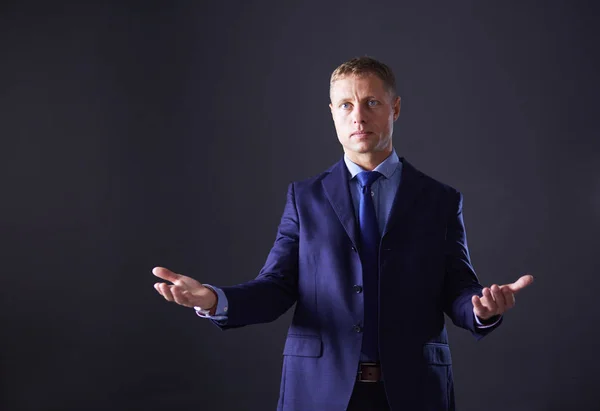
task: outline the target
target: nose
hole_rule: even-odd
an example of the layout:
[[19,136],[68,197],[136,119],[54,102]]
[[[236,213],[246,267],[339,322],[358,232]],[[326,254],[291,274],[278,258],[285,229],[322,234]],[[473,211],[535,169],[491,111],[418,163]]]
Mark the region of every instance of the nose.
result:
[[354,124],[362,124],[366,123],[366,115],[365,108],[360,105],[356,105],[353,111],[352,115],[352,119]]

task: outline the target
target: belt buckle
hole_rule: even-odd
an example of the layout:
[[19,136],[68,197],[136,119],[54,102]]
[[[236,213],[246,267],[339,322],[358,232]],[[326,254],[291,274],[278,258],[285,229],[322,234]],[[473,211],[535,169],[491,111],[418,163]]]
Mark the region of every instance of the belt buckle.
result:
[[[370,362],[360,362],[359,365],[357,380],[359,382],[375,383],[380,381],[381,377],[380,369],[380,365],[378,363]],[[377,367],[378,371],[376,376],[370,373],[367,374],[366,367]]]

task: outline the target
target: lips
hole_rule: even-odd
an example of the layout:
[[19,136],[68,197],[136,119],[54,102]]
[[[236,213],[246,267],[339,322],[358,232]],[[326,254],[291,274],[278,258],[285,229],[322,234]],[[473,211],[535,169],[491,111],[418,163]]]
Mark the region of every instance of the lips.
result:
[[364,131],[356,131],[351,134],[351,137],[364,137],[372,133],[373,132],[362,130]]

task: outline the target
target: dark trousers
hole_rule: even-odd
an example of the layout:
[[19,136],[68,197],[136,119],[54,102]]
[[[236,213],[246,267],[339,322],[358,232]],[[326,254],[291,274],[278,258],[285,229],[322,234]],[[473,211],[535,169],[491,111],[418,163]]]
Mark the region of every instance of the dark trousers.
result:
[[390,410],[384,390],[384,382],[378,382],[373,383],[365,382],[356,382],[353,391],[347,411],[388,411]]

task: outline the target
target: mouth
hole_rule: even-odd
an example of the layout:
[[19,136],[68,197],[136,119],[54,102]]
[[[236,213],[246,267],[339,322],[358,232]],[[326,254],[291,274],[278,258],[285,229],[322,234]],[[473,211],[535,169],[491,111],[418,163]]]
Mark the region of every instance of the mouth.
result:
[[372,132],[366,131],[362,130],[364,131],[358,131],[354,132],[349,136],[354,137],[360,138],[368,136],[370,134],[372,134]]

